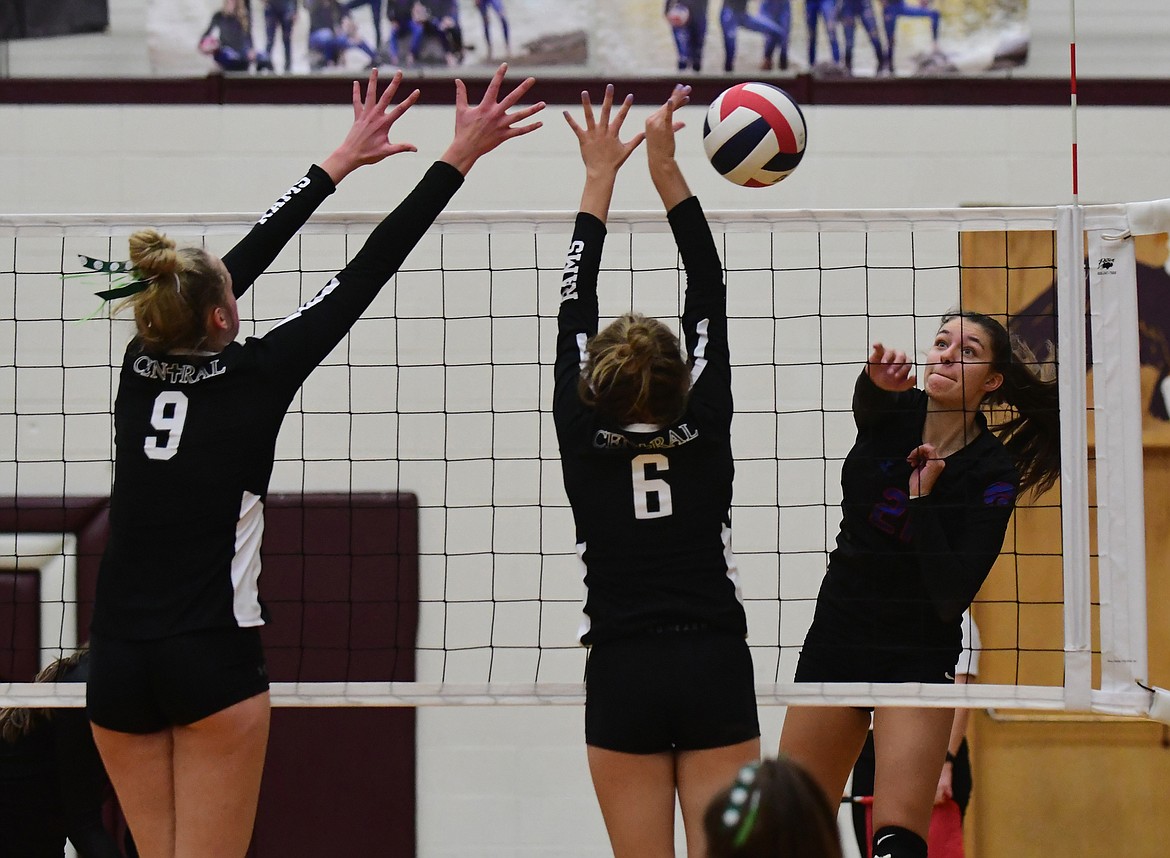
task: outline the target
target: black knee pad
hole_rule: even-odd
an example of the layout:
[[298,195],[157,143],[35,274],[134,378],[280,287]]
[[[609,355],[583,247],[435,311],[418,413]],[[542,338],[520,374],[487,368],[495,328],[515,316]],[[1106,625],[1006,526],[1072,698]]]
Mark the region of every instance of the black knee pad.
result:
[[927,858],[927,843],[920,836],[905,828],[898,826],[884,826],[874,832],[873,847],[873,858]]

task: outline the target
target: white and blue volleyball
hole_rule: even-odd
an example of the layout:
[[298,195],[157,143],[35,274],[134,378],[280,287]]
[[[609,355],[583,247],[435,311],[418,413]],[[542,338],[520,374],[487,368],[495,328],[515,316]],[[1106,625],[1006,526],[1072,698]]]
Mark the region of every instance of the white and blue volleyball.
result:
[[709,160],[720,175],[738,185],[749,187],[767,187],[785,179],[797,166],[803,157],[806,141],[806,126],[802,112],[796,102],[781,88],[758,82],[748,82],[736,85],[724,91],[709,106],[704,125],[704,147]]

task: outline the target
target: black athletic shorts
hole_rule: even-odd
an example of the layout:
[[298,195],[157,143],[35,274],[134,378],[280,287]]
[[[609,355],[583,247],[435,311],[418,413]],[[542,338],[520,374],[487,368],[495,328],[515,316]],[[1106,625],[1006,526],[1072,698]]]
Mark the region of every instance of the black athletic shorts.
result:
[[799,657],[795,678],[796,682],[863,682],[886,683],[910,682],[931,683],[953,683],[955,666],[960,653],[949,647],[888,647],[823,640],[810,629]]
[[760,737],[756,704],[754,675],[749,647],[741,635],[676,626],[663,628],[637,637],[604,642],[592,645],[587,664],[585,730],[587,745],[620,752],[644,754],[723,747]]
[[268,690],[269,685],[259,628],[214,628],[155,640],[116,640],[93,635],[90,642],[91,662],[87,691],[87,710],[91,721],[102,727],[121,732],[143,734],[156,732],[171,726],[190,724]]
[[826,579],[817,600],[814,616],[801,651],[795,676],[797,682],[953,683],[955,667],[961,652],[961,631],[957,623],[951,628],[939,628],[937,621],[928,627],[911,611],[896,612],[897,604],[874,604],[859,600],[850,601],[829,591],[830,582]]

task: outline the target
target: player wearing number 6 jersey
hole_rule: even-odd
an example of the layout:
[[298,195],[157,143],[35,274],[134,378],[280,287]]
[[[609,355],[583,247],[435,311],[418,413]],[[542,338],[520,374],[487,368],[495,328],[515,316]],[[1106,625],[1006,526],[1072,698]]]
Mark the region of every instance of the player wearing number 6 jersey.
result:
[[[562,281],[553,406],[566,489],[572,508],[587,593],[580,641],[591,647],[587,671],[586,736],[590,769],[615,856],[672,855],[675,791],[683,812],[689,854],[704,855],[703,814],[707,803],[759,749],[753,673],[730,539],[733,464],[730,435],[733,407],[723,271],[710,230],[674,159],[674,109],[686,103],[690,87],[680,87],[646,123],[645,132],[623,143],[618,136],[632,99],[627,98],[612,117],[613,89],[609,86],[597,120],[586,92],[582,94],[585,128],[565,114],[579,141],[587,178]],[[639,314],[625,314],[599,333],[597,283],[608,212],[617,171],[645,137],[650,173],[664,205],[686,272],[687,284],[682,324],[687,360],[668,326]]]
[[265,334],[239,343],[237,302],[340,180],[352,170],[414,147],[388,142],[389,127],[418,99],[418,90],[391,108],[401,72],[379,98],[373,71],[363,100],[357,82],[353,88],[354,123],[343,144],[274,203],[245,238],[221,260],[198,248],[181,248],[152,229],[131,236],[131,260],[142,288],[131,298],[138,333],[125,351],[115,408],[116,477],[111,499],[110,540],[100,568],[94,613],[88,708],[98,746],[142,855],[243,856],[248,846],[255,813],[269,724],[268,686],[258,628],[265,620],[258,595],[264,500],[273,468],[276,440],[286,410],[305,378],[341,340],[449,201],[476,160],[504,141],[540,126],[515,124],[544,107],[540,104],[508,112],[535,82],[531,77],[497,102],[505,70],[501,65],[479,105],[468,106],[464,85],[456,81],[455,140],[404,201],[377,226],[358,253],[318,294]]

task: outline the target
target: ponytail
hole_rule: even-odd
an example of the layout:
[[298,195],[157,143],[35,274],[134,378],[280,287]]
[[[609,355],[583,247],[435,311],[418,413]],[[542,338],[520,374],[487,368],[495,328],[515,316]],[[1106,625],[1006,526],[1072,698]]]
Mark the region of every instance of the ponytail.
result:
[[681,415],[685,409],[690,383],[689,370],[681,355],[678,340],[670,329],[656,319],[632,313],[620,317],[592,338],[586,346],[586,362],[579,385],[580,399],[606,417],[622,423],[642,422],[669,423]]
[[1032,492],[1036,497],[1053,487],[1060,474],[1060,427],[1055,352],[1049,343],[1049,355],[1042,362],[1023,341],[1010,335],[1001,323],[992,317],[972,311],[961,311],[944,316],[943,323],[957,317],[972,321],[984,329],[991,338],[992,369],[1003,376],[1003,383],[985,398],[984,404],[1003,412],[1000,419],[993,421],[992,429],[1012,457],[1020,474],[1021,492]]
[[225,284],[222,272],[212,256],[203,249],[195,247],[177,248],[174,240],[152,229],[145,229],[132,234],[129,241],[131,265],[139,279],[151,282],[146,289],[131,296],[118,308],[129,306],[133,310],[139,340],[147,351],[164,352],[179,348],[197,349],[206,338],[207,315],[212,309],[222,305]]

